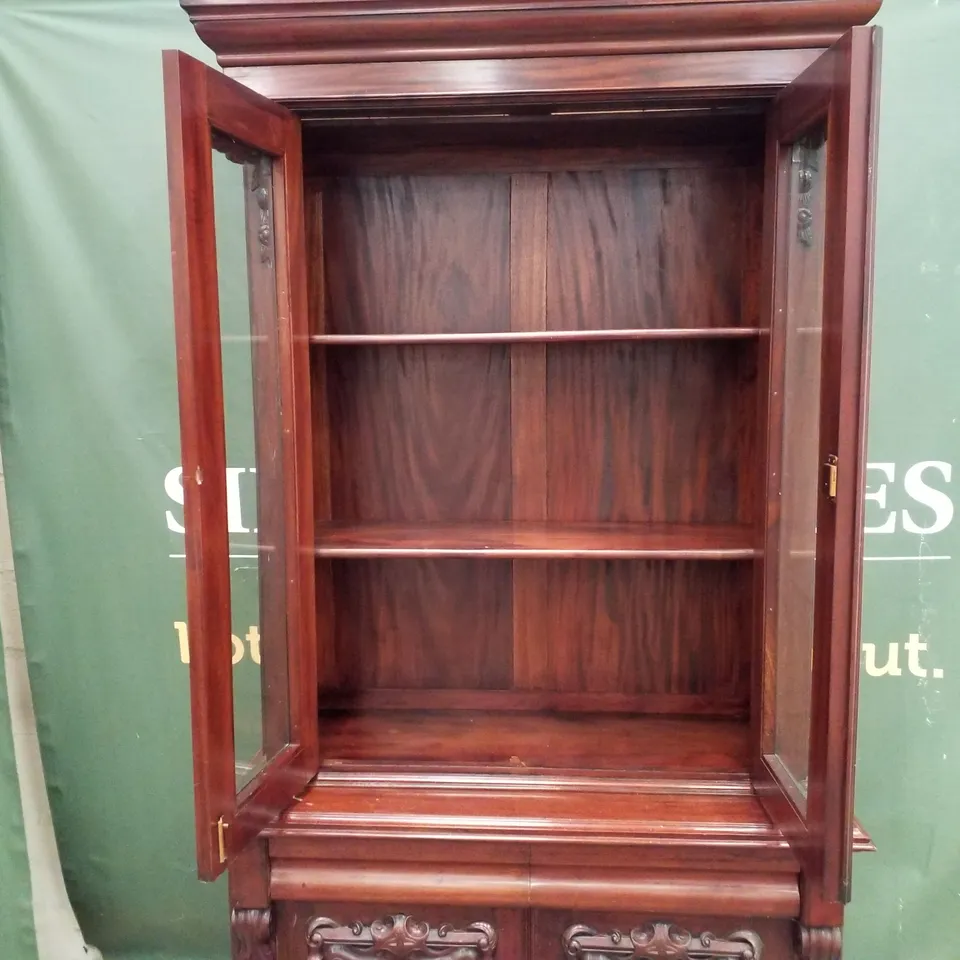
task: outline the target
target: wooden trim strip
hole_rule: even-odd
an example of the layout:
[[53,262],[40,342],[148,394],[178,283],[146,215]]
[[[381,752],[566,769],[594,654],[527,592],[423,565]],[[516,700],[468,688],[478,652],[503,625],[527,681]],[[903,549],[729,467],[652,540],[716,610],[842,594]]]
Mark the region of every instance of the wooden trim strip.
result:
[[[531,684],[534,678],[542,679],[542,664],[537,670],[528,662],[534,652],[525,650],[515,637],[515,653],[524,652],[525,658],[515,659],[516,690],[399,689],[370,689],[347,694],[331,691],[322,697],[322,710],[410,710],[431,711],[464,710],[528,712],[553,711],[660,714],[690,716],[705,715],[713,717],[745,718],[749,702],[744,698],[690,694],[641,694],[569,692],[521,686],[526,681]],[[536,574],[537,562],[516,561],[514,565]],[[515,604],[517,588],[526,589],[530,584],[517,584],[515,571]],[[518,612],[515,605],[515,624],[522,628],[522,622],[517,623]]]
[[347,108],[361,112],[445,107],[459,114],[476,107],[521,103],[573,104],[587,102],[644,102],[667,96],[673,101],[684,96],[747,97],[770,96],[798,76],[817,57],[818,50],[790,49],[768,52],[756,59],[739,52],[724,52],[447,61],[305,64],[233,68],[228,74],[258,93],[298,109]]
[[623,910],[685,914],[707,913],[712,916],[756,915],[774,918],[793,918],[799,914],[799,891],[796,876],[780,874],[745,876],[735,873],[655,871],[644,865],[640,870],[582,868],[573,877],[568,869],[538,865],[504,864],[362,863],[289,860],[273,860],[271,867],[270,890],[273,899],[300,901],[351,900],[362,902],[409,902],[427,905],[453,904],[552,909]]

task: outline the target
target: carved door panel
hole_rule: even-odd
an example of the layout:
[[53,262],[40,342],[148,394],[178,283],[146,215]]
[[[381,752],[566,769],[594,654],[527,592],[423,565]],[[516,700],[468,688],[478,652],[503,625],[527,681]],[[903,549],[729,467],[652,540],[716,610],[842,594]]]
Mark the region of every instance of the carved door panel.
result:
[[[202,879],[214,879],[232,857],[288,805],[317,769],[312,533],[308,382],[309,360],[305,296],[300,128],[294,115],[178,51],[164,53],[174,290],[185,508],[185,545],[198,868]],[[244,473],[250,502],[238,518],[226,491],[230,471]],[[251,655],[235,668],[232,653],[244,637]]]
[[411,957],[444,960],[522,960],[527,956],[528,914],[521,911],[483,907],[340,903],[281,903],[276,904],[277,960],[406,960]]
[[852,844],[852,780],[859,643],[861,534],[873,191],[873,128],[879,36],[873,28],[857,27],[846,34],[776,98],[769,117],[766,162],[768,209],[765,233],[770,252],[771,354],[769,462],[763,609],[764,645],[759,769],[761,793],[773,818],[789,836],[804,867],[804,919],[811,923],[816,903],[831,904],[830,916],[847,897]]
[[627,913],[598,913],[591,911],[543,911],[532,913],[531,957],[537,960],[657,960],[666,956],[678,960],[791,960],[794,954],[793,924],[789,921],[737,917],[650,915]]

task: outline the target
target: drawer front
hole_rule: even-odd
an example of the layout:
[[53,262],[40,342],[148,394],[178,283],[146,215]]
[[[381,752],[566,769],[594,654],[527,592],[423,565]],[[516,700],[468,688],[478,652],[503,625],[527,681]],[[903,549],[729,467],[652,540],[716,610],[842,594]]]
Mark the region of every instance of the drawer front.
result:
[[404,903],[314,903],[289,901],[276,903],[277,960],[407,960],[411,957],[428,957],[432,960],[525,960],[530,934],[530,913],[516,910],[481,907],[415,905]]
[[796,960],[792,922],[784,920],[572,910],[522,910],[398,903],[298,902],[276,902],[277,960],[405,960],[428,957],[434,960],[612,960],[766,960]]
[[538,911],[531,912],[530,960],[569,960],[573,956],[585,960],[643,960],[668,957],[679,960],[794,960],[793,925],[791,921],[705,916],[675,916],[620,912],[612,913],[577,910],[563,911]]

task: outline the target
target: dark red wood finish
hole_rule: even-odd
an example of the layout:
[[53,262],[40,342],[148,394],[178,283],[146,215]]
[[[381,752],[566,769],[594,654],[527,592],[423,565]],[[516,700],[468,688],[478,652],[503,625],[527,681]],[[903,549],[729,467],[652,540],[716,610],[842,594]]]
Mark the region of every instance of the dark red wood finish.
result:
[[816,59],[816,49],[768,50],[760,57],[742,50],[716,52],[449,61],[300,64],[230,68],[229,75],[261,94],[301,111],[306,121],[331,117],[408,116],[458,116],[503,112],[539,106],[603,110],[649,107],[666,101],[679,108],[728,106],[773,95]]
[[329,523],[318,527],[316,552],[318,556],[344,559],[364,557],[422,558],[434,557],[576,559],[614,559],[729,560],[750,559],[758,554],[748,525],[693,523],[598,522],[568,521],[560,517],[561,522],[520,521],[455,523],[424,521],[412,523]]
[[[277,922],[277,941],[281,957],[304,960],[308,957],[307,946],[308,920],[317,917],[328,918],[345,927],[355,925],[366,926],[385,917],[400,914],[408,916],[416,923],[428,923],[432,929],[434,946],[427,954],[440,960],[454,960],[458,957],[473,957],[472,953],[457,949],[455,944],[449,944],[449,953],[443,949],[455,935],[455,931],[467,931],[479,922],[494,932],[495,957],[519,957],[525,952],[528,930],[525,917],[521,912],[498,908],[468,900],[444,908],[422,900],[413,905],[409,901],[380,903],[350,902],[346,895],[326,896],[323,902],[290,904],[279,911]],[[405,956],[415,955],[411,941],[392,936],[375,954],[370,948],[358,951],[357,956],[372,955],[388,960],[400,960]],[[485,960],[492,954],[483,954]]]
[[[309,323],[294,384],[310,390],[314,513],[299,542],[314,574],[317,621],[308,627],[317,666],[300,680],[321,688],[315,782],[265,834],[269,851],[237,864],[235,930],[276,944],[280,958],[306,956],[306,919],[321,913],[345,925],[399,912],[459,931],[480,920],[501,925],[500,958],[559,957],[570,925],[630,929],[647,921],[731,936],[741,927],[760,933],[767,958],[837,957],[848,851],[870,844],[850,823],[865,358],[863,317],[870,202],[865,174],[871,118],[869,34],[841,35],[876,12],[874,1],[779,0],[622,3],[410,4],[384,0],[185,0],[185,5],[234,78],[295,110],[303,122]],[[775,672],[766,608],[776,603],[776,514],[768,493],[782,434],[782,335],[774,319],[781,275],[780,146],[820,112],[832,125],[820,443],[842,457],[837,506],[821,504],[810,799],[802,818],[762,745],[769,739]],[[805,924],[795,943],[787,920]]]
[[428,690],[506,690],[512,687],[511,564],[463,559],[391,559],[332,563],[336,619],[336,676],[321,678],[322,684],[351,697],[368,690],[393,689],[410,691],[411,707],[429,702]]
[[[607,935],[619,930],[626,939],[631,931],[643,931],[644,925],[663,924],[663,915],[645,909],[640,912],[603,913],[597,910],[580,910],[555,911],[539,910],[533,913],[532,955],[543,960],[560,960],[569,955],[563,948],[564,934],[584,926],[600,935]],[[766,960],[790,960],[793,955],[793,932],[789,924],[758,917],[732,916],[718,908],[713,916],[669,914],[674,940],[682,940],[683,933],[698,937],[704,932],[708,933],[708,944],[729,937],[733,942],[746,931],[762,946],[762,957]],[[658,957],[673,947],[671,955],[680,960],[715,956],[705,951],[686,953],[682,945],[665,940],[653,944],[649,954],[638,950],[637,958]],[[756,955],[734,953],[733,957],[744,959]]]
[[[757,327],[741,329],[760,269],[746,240],[746,218],[757,203],[758,153],[732,152],[657,116],[626,133],[617,121],[604,124],[620,139],[624,163],[642,152],[642,166],[628,175],[600,155],[578,175],[550,170],[570,153],[546,139],[522,146],[532,171],[509,175],[432,173],[432,157],[422,172],[372,174],[371,142],[347,135],[336,176],[316,179],[313,236],[326,238],[315,250],[326,281],[315,311],[314,401],[326,440],[318,472],[329,466],[332,520],[318,523],[316,551],[332,608],[335,639],[319,670],[323,704],[353,708],[620,711],[736,716],[746,711],[749,637],[742,624],[752,588],[747,565],[701,563],[755,558],[756,472],[753,453]],[[437,134],[451,143],[469,139],[461,126]],[[736,127],[756,143],[755,120]],[[658,282],[635,265],[656,262]],[[558,344],[525,338],[574,334]],[[412,745],[396,741],[386,751],[408,751]],[[426,136],[416,124],[409,132],[419,143]]]
[[[238,854],[290,801],[315,772],[317,759],[316,688],[303,677],[315,675],[314,629],[313,566],[304,544],[312,534],[312,484],[304,374],[308,348],[303,287],[301,156],[298,122],[292,115],[181,53],[167,52],[164,57],[171,192],[171,214],[185,502],[188,623],[190,630],[198,866],[202,878],[211,879],[223,870],[217,822],[224,821],[227,857]],[[273,740],[281,727],[289,730],[261,773],[236,796],[234,773],[233,711],[229,563],[225,476],[226,465],[216,249],[213,215],[212,129],[274,157],[273,168],[278,356],[279,383],[264,376],[262,348],[255,359],[259,373],[256,396],[262,409],[265,389],[278,389],[283,421],[282,437],[273,432],[267,417],[257,419],[257,451],[280,450],[282,474],[267,473],[264,492],[268,500],[282,483],[283,518],[269,523],[282,526],[285,545],[286,584],[277,584],[268,572],[261,598],[269,607],[262,612],[265,627],[285,622],[287,629],[273,642],[285,644],[290,688],[282,696],[290,715],[279,722],[276,704],[265,705],[264,716]],[[253,289],[254,305],[266,294],[258,280]],[[277,617],[277,604],[285,607],[285,616]]]
[[334,520],[350,522],[455,522],[505,521],[510,519],[510,357],[505,346],[428,346],[331,349],[326,358],[327,399],[329,403],[331,500]]
[[850,24],[866,22],[880,8],[877,0],[767,0],[745,4],[719,0],[600,3],[560,0],[507,4],[494,0],[441,0],[429,4],[413,0],[334,0],[247,0],[243,3],[214,0],[183,0],[200,35],[217,53],[223,66],[293,63],[413,61],[501,57],[530,58],[644,52],[733,50],[746,51],[829,46]]
[[[232,736],[232,668],[229,656],[218,655],[218,649],[231,636],[228,567],[215,559],[218,551],[227,549],[226,488],[216,483],[202,498],[196,494],[196,478],[221,476],[225,470],[222,397],[216,386],[220,381],[220,344],[216,329],[201,337],[192,317],[217,318],[218,300],[215,272],[216,254],[212,209],[208,206],[203,216],[191,218],[189,211],[205,197],[209,206],[213,191],[208,120],[195,91],[204,80],[191,61],[170,53],[164,57],[168,158],[171,198],[171,240],[174,259],[174,295],[184,469],[188,607],[191,649],[191,696],[198,866],[202,877],[220,873],[216,828],[217,817],[232,812],[233,747]],[[195,480],[187,486],[191,466]]]
[[[822,382],[819,431],[821,462],[831,453],[839,459],[837,496],[834,503],[821,488],[817,514],[816,602],[812,680],[809,793],[802,816],[790,798],[793,791],[773,757],[766,757],[767,776],[783,785],[783,794],[770,800],[770,809],[789,835],[796,837],[805,862],[804,920],[811,925],[836,926],[842,921],[842,905],[849,897],[849,855],[852,832],[852,771],[854,763],[856,686],[859,658],[860,570],[862,551],[862,498],[865,442],[866,354],[869,327],[867,286],[870,258],[866,243],[871,233],[873,194],[873,123],[876,109],[874,67],[878,38],[873,28],[854,28],[779,96],[773,107],[768,162],[776,171],[777,205],[773,300],[775,314],[782,309],[784,258],[784,235],[796,226],[785,217],[786,176],[782,157],[795,140],[814,125],[825,121],[827,130],[827,179],[824,233]],[[767,564],[774,563],[776,512],[768,515]],[[763,745],[769,750],[773,704],[763,706]],[[770,698],[773,671],[768,669],[765,697]],[[772,638],[763,646],[770,657]],[[773,324],[774,350],[777,346],[777,328]]]
[[504,766],[525,769],[665,770],[688,773],[739,772],[747,770],[749,753],[745,723],[707,719],[616,716],[607,714],[541,715],[456,712],[393,711],[381,714],[339,713],[321,717],[324,759],[400,764]]

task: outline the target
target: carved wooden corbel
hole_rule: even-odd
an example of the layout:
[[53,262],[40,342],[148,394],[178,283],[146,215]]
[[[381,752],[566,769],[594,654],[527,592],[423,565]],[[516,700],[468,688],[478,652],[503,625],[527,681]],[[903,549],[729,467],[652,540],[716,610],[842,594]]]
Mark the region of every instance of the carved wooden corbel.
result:
[[233,909],[231,915],[231,960],[275,960],[273,937],[273,914],[270,908],[263,909]]
[[381,918],[365,926],[360,920],[344,926],[326,917],[314,918],[308,925],[307,940],[309,947],[308,960],[410,960],[492,960],[497,944],[497,934],[494,927],[484,922],[476,922],[461,930],[447,924],[434,928],[427,923],[402,914]]
[[804,137],[794,145],[793,159],[797,169],[798,202],[797,219],[797,237],[802,246],[809,247],[813,246],[814,229],[812,205],[813,191],[817,179],[820,174],[820,150],[824,142],[824,138],[822,133]]
[[657,960],[661,958],[674,958],[678,960],[762,960],[762,941],[754,931],[737,931],[724,939],[707,932],[696,935],[678,926],[663,922],[656,922],[638,926],[625,935],[617,930],[604,934],[584,925],[576,925],[567,929],[561,938],[566,956],[580,960],[614,960],[621,957],[630,960]]
[[842,944],[842,929],[838,927],[810,927],[798,925],[799,954],[802,960],[840,960]]

